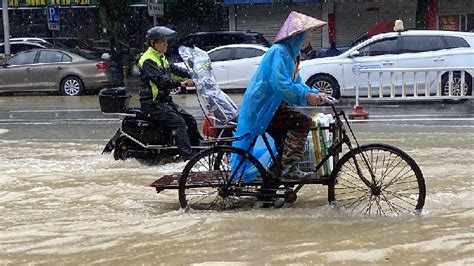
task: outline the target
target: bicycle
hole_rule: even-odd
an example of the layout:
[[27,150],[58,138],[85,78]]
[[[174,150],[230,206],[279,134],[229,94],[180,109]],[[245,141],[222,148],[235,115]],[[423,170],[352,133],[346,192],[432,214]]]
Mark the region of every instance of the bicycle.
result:
[[[329,160],[334,160],[334,167],[330,174],[286,183],[275,183],[263,166],[250,152],[257,140],[256,136],[250,148],[245,150],[226,145],[216,145],[201,151],[188,162],[181,174],[169,175],[156,180],[151,186],[155,187],[158,193],[165,189],[177,189],[181,209],[213,209],[222,210],[246,206],[261,202],[263,207],[271,205],[278,207],[285,203],[292,203],[296,201],[298,192],[307,184],[320,184],[328,186],[328,201],[330,205],[339,207],[347,211],[379,216],[392,216],[410,213],[421,214],[425,201],[426,189],[423,175],[417,163],[406,153],[400,149],[391,145],[378,143],[359,145],[344,111],[337,111],[334,99],[328,99],[328,103],[332,108],[334,120],[328,127],[319,128],[332,133],[332,144],[327,153],[316,166],[314,170],[316,172]],[[258,174],[257,178],[249,182],[244,182],[244,170],[238,170],[245,165],[244,161],[251,165]],[[273,163],[280,164],[274,153],[272,153],[268,139],[262,135],[266,147],[270,152]],[[237,156],[241,160],[231,169],[231,156]],[[224,139],[226,143],[242,139],[243,135]],[[344,143],[349,150],[339,158]],[[347,128],[355,143],[354,148],[348,133]],[[310,130],[317,130],[316,126]]]

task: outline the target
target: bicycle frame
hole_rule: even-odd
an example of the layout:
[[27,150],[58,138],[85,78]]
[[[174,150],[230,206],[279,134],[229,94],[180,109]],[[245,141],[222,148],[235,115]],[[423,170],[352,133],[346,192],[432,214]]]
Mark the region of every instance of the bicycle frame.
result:
[[[359,177],[365,185],[366,185],[375,193],[377,193],[378,188],[364,176],[360,168],[359,163],[353,153],[354,148],[353,148],[351,140],[344,124],[346,124],[355,140],[357,148],[359,145],[351,128],[344,111],[337,112],[335,105],[331,103],[331,107],[333,111],[335,121],[328,127],[321,128],[323,129],[332,131],[334,134],[333,139],[334,143],[328,150],[328,154],[323,157],[313,170],[316,174],[322,166],[332,157],[336,158],[342,150],[342,145],[345,144],[351,153]],[[270,154],[273,163],[276,163],[280,170],[282,169],[281,162],[277,159],[270,146],[270,144],[264,133],[262,135],[265,145]],[[299,182],[297,186],[293,191],[296,193],[308,182],[306,177]],[[331,177],[327,177],[325,178],[320,178],[318,183],[325,185],[327,185]],[[258,137],[257,135],[253,140],[250,146],[246,151],[248,153],[253,149]],[[369,171],[373,182],[375,180],[375,176],[370,167],[369,166]],[[363,155],[364,163],[369,165],[365,155]],[[241,167],[243,160],[237,165],[237,167]],[[311,131],[317,130],[317,127],[312,127]],[[269,180],[262,180],[264,184],[269,182]],[[238,183],[243,182],[239,178]],[[340,118],[344,118],[344,121]],[[310,183],[316,183],[315,181]]]
[[[378,190],[375,185],[374,186],[375,182],[371,182],[365,178],[361,170],[358,162],[353,152],[354,150],[351,140],[348,135],[346,128],[344,124],[347,125],[356,143],[356,147],[360,147],[351,128],[344,111],[337,112],[335,105],[331,103],[331,107],[333,111],[335,120],[333,128],[333,132],[336,133],[336,142],[328,149],[328,153],[318,164],[313,171],[317,173],[317,172],[332,156],[336,157],[342,150],[342,145],[346,144],[352,156],[358,175],[362,182],[374,191]],[[294,190],[296,194],[304,185],[306,180],[304,178],[300,183]],[[370,167],[368,167],[371,177],[372,181],[375,181],[375,176]],[[363,153],[362,155],[365,164],[369,165],[367,159]],[[340,134],[341,138],[337,138],[337,134]],[[345,120],[343,121],[341,120],[341,116]]]

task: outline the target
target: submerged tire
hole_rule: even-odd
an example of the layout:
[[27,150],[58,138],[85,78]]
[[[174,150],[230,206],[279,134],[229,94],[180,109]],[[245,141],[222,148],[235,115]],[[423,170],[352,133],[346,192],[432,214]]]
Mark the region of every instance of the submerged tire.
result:
[[[368,187],[359,177],[355,163],[351,152],[346,153],[337,163],[330,178],[328,186],[328,197],[329,203],[350,212],[379,216],[395,216],[408,213],[419,213],[421,212],[425,202],[426,191],[424,177],[420,169],[414,160],[407,154],[398,148],[385,144],[370,144],[368,145],[363,145],[353,150],[354,155],[363,175],[375,188],[375,190]],[[371,177],[369,169],[373,172],[374,178]]]
[[[135,158],[139,162],[144,165],[152,166],[157,165],[163,163],[163,159],[164,157],[150,150],[146,150],[142,147],[130,139],[124,136],[122,136],[116,140],[113,155],[115,160],[125,160],[131,158]],[[141,156],[137,156],[137,153],[141,153]]]
[[181,208],[185,209],[206,210],[222,210],[239,208],[251,206],[256,202],[256,198],[251,195],[260,189],[260,185],[247,185],[242,182],[232,180],[239,180],[240,176],[231,176],[230,161],[232,155],[237,155],[241,158],[246,158],[251,165],[256,168],[260,177],[264,178],[266,174],[265,169],[256,158],[240,149],[228,146],[216,146],[204,150],[195,155],[187,164],[180,177],[178,194]]

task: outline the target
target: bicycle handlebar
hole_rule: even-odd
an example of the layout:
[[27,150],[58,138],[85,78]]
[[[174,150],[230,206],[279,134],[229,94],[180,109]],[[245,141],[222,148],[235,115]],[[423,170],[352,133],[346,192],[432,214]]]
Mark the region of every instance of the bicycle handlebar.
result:
[[325,101],[326,102],[332,104],[338,103],[340,101],[335,98],[329,95],[325,95],[324,99]]

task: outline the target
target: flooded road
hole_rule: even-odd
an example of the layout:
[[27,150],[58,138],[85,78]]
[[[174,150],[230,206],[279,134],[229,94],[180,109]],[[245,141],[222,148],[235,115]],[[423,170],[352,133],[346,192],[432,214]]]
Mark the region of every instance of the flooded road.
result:
[[433,125],[377,123],[353,124],[360,144],[376,142],[392,144],[404,150],[416,160],[425,175],[427,191],[424,215],[387,218],[356,216],[328,207],[326,187],[319,185],[305,186],[294,204],[278,209],[263,209],[259,208],[222,212],[199,212],[185,213],[179,210],[176,190],[157,193],[148,185],[161,176],[182,169],[185,163],[173,163],[162,166],[144,166],[134,160],[114,161],[111,155],[100,155],[103,147],[118,125],[115,121],[0,123],[0,210],[2,217],[0,224],[0,264],[111,264],[118,265],[141,264],[205,264],[260,265],[264,263],[279,264],[338,264],[360,265],[375,264],[474,265],[474,181],[473,177],[474,153],[474,125]]

